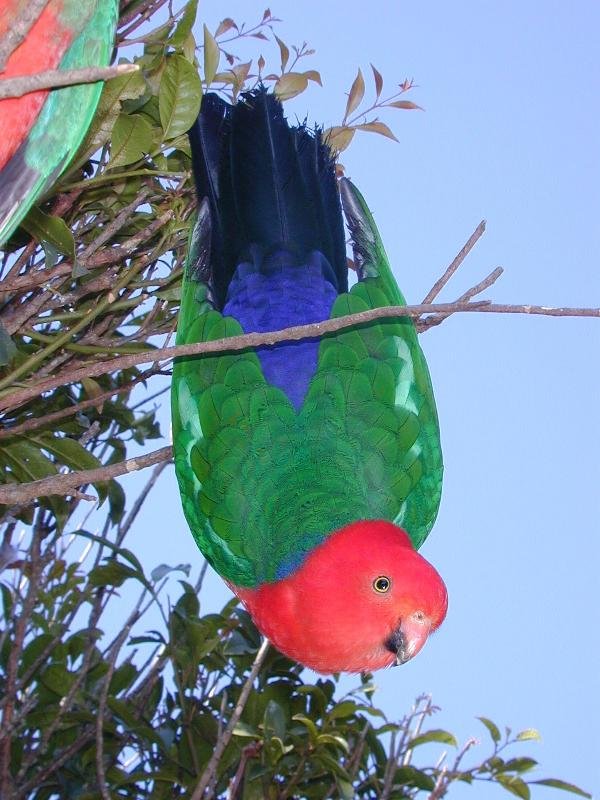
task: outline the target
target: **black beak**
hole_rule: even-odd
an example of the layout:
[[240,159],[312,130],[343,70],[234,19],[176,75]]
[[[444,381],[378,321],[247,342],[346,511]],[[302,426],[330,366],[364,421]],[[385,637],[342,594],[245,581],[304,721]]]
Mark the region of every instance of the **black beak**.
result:
[[407,643],[404,634],[398,627],[387,639],[384,644],[386,648],[396,656],[394,667],[405,663],[411,658],[407,651]]

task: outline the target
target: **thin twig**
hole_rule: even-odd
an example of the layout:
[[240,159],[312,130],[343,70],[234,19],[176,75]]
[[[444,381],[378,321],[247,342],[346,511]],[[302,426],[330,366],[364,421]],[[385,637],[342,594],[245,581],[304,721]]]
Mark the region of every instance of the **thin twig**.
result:
[[233,730],[238,723],[252,689],[254,681],[260,671],[269,647],[269,640],[265,638],[256,654],[251,670],[241,692],[228,724],[223,734],[219,739],[210,760],[192,794],[190,800],[202,800],[205,791],[211,782],[215,774],[220,760],[233,734]]
[[115,545],[120,546],[136,518],[144,503],[159,477],[162,472],[168,464],[168,460],[167,459],[157,464],[152,472],[150,478],[136,499],[134,504],[126,519],[119,526]]
[[19,97],[36,91],[108,80],[112,78],[140,71],[138,64],[121,64],[108,67],[92,67],[69,70],[50,70],[34,74],[0,80],[0,99]]
[[436,282],[432,288],[427,294],[423,301],[424,304],[432,302],[448,282],[452,276],[460,266],[471,250],[485,231],[486,223],[483,219],[457,255],[453,260],[444,273]]
[[286,341],[295,341],[313,337],[318,337],[357,325],[383,319],[393,319],[405,317],[416,318],[424,314],[477,312],[484,313],[519,314],[570,317],[587,317],[600,318],[600,308],[549,307],[536,305],[516,305],[481,302],[454,303],[380,307],[307,325],[295,326],[272,332],[246,334],[204,342],[169,347],[118,357],[70,371],[65,371],[61,376],[47,379],[27,388],[17,390],[0,398],[0,411],[16,407],[45,392],[87,377],[94,377],[118,370],[127,369],[138,364],[179,357],[203,354],[233,352]]
[[[492,285],[503,273],[502,267],[497,267],[485,278],[477,284],[469,289],[454,302],[459,303],[469,301],[478,294],[484,291]],[[416,322],[416,326],[419,334],[432,327],[440,324],[452,314],[438,314],[429,316]]]

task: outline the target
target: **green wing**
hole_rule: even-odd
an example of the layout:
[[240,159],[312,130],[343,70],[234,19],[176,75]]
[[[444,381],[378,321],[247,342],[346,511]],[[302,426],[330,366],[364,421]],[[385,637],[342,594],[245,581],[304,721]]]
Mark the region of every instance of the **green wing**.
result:
[[[35,202],[51,187],[73,158],[87,131],[94,115],[103,86],[101,82],[54,89],[49,94],[36,121],[28,135],[22,156],[18,153],[10,170],[10,185],[2,188],[11,195],[3,198],[0,219],[0,245],[9,237]],[[115,30],[118,17],[118,0],[69,0],[63,4],[61,14],[65,25],[80,31],[62,58],[58,68],[65,70],[108,65],[113,50]]]
[[[428,370],[410,319],[368,323],[324,338],[320,344],[318,366],[299,414],[284,393],[266,383],[257,357],[252,351],[177,359],[174,369],[172,399],[175,464],[186,518],[200,548],[221,576],[242,587],[283,578],[333,530],[358,519],[390,519],[405,528],[418,548],[434,523],[441,495],[442,463],[436,412]],[[380,306],[405,304],[392,275],[376,227],[361,195],[347,180],[342,185],[343,204],[364,279],[335,301],[333,317]],[[211,340],[243,333],[238,322],[213,310],[206,298],[206,286],[193,278],[206,254],[205,218],[202,209],[191,240],[177,338],[179,344]]]

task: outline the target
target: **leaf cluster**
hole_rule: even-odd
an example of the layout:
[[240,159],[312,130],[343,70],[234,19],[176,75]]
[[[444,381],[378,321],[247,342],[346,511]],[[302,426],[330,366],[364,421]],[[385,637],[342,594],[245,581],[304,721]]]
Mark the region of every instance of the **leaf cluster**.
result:
[[[238,704],[261,641],[248,614],[231,602],[219,613],[201,614],[199,596],[203,576],[194,584],[189,582],[190,565],[158,565],[148,577],[137,557],[123,544],[132,520],[99,535],[81,528],[66,539],[47,530],[41,514],[27,550],[10,554],[13,560],[0,585],[2,601],[0,667],[2,727],[0,731],[0,775],[4,798],[97,797],[100,785],[112,796],[136,799],[192,797]],[[530,784],[541,783],[587,797],[579,788],[554,779],[530,779],[535,759],[505,754],[507,749],[539,737],[533,729],[502,736],[494,722],[481,718],[491,737],[489,755],[466,767],[464,761],[475,740],[460,748],[452,733],[429,725],[437,710],[429,697],[421,697],[401,721],[390,720],[374,702],[375,690],[371,674],[362,675],[356,688],[340,696],[337,676],[308,682],[298,666],[271,648],[220,758],[209,790],[212,798],[391,798],[442,797],[455,782],[492,782],[521,798],[529,798]],[[457,753],[454,759],[424,756],[440,745]],[[171,604],[167,592],[178,597]]]

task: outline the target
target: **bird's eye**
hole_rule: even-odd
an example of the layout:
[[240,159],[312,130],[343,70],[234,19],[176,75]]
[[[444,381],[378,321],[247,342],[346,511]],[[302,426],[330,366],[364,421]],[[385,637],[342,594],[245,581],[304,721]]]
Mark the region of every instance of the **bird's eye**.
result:
[[382,575],[376,578],[373,582],[373,587],[376,592],[380,593],[384,593],[388,592],[391,586],[391,580],[387,577]]

